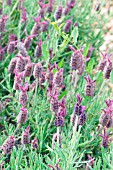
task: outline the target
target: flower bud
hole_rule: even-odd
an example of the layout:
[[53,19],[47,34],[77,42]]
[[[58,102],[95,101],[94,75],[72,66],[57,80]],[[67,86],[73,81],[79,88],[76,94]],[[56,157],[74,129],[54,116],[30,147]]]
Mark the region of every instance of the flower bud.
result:
[[3,32],[4,32],[5,27],[7,19],[8,19],[8,15],[4,16],[3,15],[1,19],[0,20],[0,33]]
[[98,70],[99,70],[103,71],[106,65],[107,61],[107,59],[111,56],[109,54],[105,53],[106,54],[102,53],[101,52],[102,57],[98,65]]
[[6,155],[10,153],[11,153],[11,151],[15,143],[14,138],[14,136],[9,136],[2,145],[2,150],[4,155]]
[[17,117],[17,123],[20,124],[24,124],[26,121],[28,116],[28,112],[26,108],[25,109],[24,104],[21,109],[20,107],[20,111],[18,116]]
[[24,71],[25,66],[25,62],[24,57],[20,56],[22,55],[17,55],[18,59],[17,57],[16,68],[17,72],[21,72]]
[[16,66],[17,61],[17,57],[16,57],[12,59],[9,64],[8,69],[8,73],[14,73],[14,70]]
[[38,148],[38,142],[36,138],[35,137],[33,141],[32,139],[31,146],[31,147],[34,151],[35,150]]
[[12,0],[7,0],[6,3],[9,7],[10,6],[12,5]]
[[62,5],[59,5],[56,10],[54,16],[55,19],[57,20],[61,18],[63,9],[62,10]]
[[40,19],[42,18],[39,17],[37,18],[33,18],[35,22],[35,23],[31,31],[31,34],[32,36],[38,34],[38,33],[40,29]]
[[49,4],[48,2],[46,12],[51,13],[53,9],[53,4],[52,0],[49,0]]
[[68,7],[67,4],[63,10],[63,13],[65,16],[69,14],[68,13],[70,12],[70,7]]
[[35,50],[34,55],[36,58],[40,58],[42,55],[42,43],[41,39],[38,43],[37,41],[37,45]]
[[78,122],[78,126],[79,125],[83,126],[86,120],[86,115],[87,114],[83,113],[79,116]]
[[89,75],[87,74],[88,75],[83,78],[87,81],[86,82],[85,91],[84,92],[85,96],[93,96],[94,95],[95,81],[97,80],[92,81]]
[[108,141],[109,133],[107,136],[106,132],[106,128],[104,128],[104,134],[102,135],[103,134],[99,134],[100,137],[102,137],[101,147],[102,146],[105,148],[109,147],[108,146]]
[[28,35],[27,33],[25,40],[24,41],[24,47],[27,49],[31,48],[30,47],[31,42],[32,38],[37,37],[39,35],[37,34],[29,36]]
[[30,137],[29,130],[30,132],[30,127],[29,126],[23,131],[22,135],[21,142],[22,145],[27,144],[31,143],[30,142]]
[[38,80],[41,75],[42,70],[42,66],[41,62],[40,62],[36,64],[34,68],[34,73],[33,71],[34,78],[38,78]]
[[70,29],[72,22],[72,16],[70,20],[66,20],[66,22],[64,26],[64,32],[68,32]]
[[110,78],[110,74],[112,70],[112,63],[109,58],[108,61],[105,67],[103,72],[104,78],[109,79]]
[[43,84],[45,81],[45,75],[46,73],[45,72],[41,72],[41,76],[39,78],[39,84],[42,89],[44,87]]
[[55,119],[54,124],[56,127],[60,127],[64,126],[64,117],[59,114],[57,114]]
[[33,64],[31,62],[29,63],[25,66],[24,76],[26,77],[30,77],[32,73]]
[[22,85],[19,85],[20,91],[19,97],[19,101],[23,106],[27,101],[28,97],[27,97],[28,83],[26,81],[23,88]]
[[44,21],[42,22],[41,23],[41,31],[43,32],[47,31],[48,27],[48,21]]
[[59,69],[55,74],[53,80],[54,85],[57,87],[62,87],[63,83],[63,69]]

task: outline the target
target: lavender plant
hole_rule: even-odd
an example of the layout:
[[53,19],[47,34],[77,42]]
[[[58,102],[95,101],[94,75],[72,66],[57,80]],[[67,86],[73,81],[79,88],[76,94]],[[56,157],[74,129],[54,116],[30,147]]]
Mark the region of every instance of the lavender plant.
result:
[[[8,1],[0,3],[0,67],[0,136],[0,169],[14,169],[62,170],[103,169],[113,169],[112,156],[113,149],[112,145],[113,109],[112,89],[109,88],[112,78],[112,57],[109,52],[99,51],[99,48],[103,42],[103,27],[106,21],[101,13],[101,8],[106,4],[98,3],[95,7],[92,1],[85,2],[85,0],[75,1],[76,0],[58,1],[47,0],[32,1],[26,0],[12,1]],[[97,54],[101,53],[102,58]]]

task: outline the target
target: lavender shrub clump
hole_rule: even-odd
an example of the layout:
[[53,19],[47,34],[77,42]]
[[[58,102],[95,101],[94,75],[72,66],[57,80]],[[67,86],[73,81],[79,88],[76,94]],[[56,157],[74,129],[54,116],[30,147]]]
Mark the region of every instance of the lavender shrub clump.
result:
[[111,17],[111,3],[105,17],[103,13],[103,6],[107,11],[108,6],[104,3],[82,0],[65,0],[60,1],[54,0],[19,0],[15,1],[9,0],[4,1],[0,0],[0,170],[8,169],[15,170],[28,169],[35,170],[86,170],[102,170],[111,170],[113,166],[112,160],[113,146],[113,135],[112,131],[113,127],[113,67],[112,50],[109,50],[110,45],[107,46],[107,50],[99,50],[104,40],[103,32],[107,33],[110,29],[106,30],[106,22],[108,21],[107,14]]

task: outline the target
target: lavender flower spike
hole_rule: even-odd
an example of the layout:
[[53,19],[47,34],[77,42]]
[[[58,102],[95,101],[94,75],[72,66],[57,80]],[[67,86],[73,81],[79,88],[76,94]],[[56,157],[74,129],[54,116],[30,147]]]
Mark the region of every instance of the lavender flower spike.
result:
[[31,143],[30,142],[30,137],[29,130],[30,132],[30,127],[29,126],[23,131],[22,135],[21,142],[22,145],[27,144]]
[[28,83],[26,81],[23,88],[22,85],[19,85],[20,91],[21,91],[19,97],[19,101],[23,106],[27,101],[28,96],[27,98]]
[[31,35],[33,35],[38,34],[38,33],[40,29],[40,21],[41,17],[39,15],[37,18],[33,18],[33,19],[35,22],[35,23],[31,31]]
[[103,53],[101,52],[102,57],[98,65],[98,70],[99,70],[103,71],[106,65],[108,57],[109,59],[111,55],[112,54]]
[[70,29],[72,22],[72,17],[68,20],[66,20],[66,24],[64,26],[64,32],[68,32]]
[[15,141],[14,136],[9,136],[2,145],[1,149],[2,149],[4,155],[10,154],[13,147],[15,143]]
[[41,39],[38,43],[37,41],[37,44],[34,54],[36,58],[38,58],[42,56],[42,41]]
[[4,16],[3,15],[1,19],[0,20],[0,33],[3,32],[4,32],[5,27],[7,19],[8,19],[8,15]]
[[20,107],[20,111],[18,116],[17,117],[17,123],[20,124],[24,124],[26,121],[28,116],[28,112],[26,108],[25,109],[24,104],[21,109]]
[[104,78],[109,79],[110,78],[110,74],[112,70],[113,69],[111,60],[109,58],[108,60],[103,73],[104,77]]
[[110,133],[106,134],[106,128],[104,128],[104,134],[102,135],[103,134],[99,134],[100,137],[102,137],[101,147],[102,146],[105,148],[109,147],[108,146],[108,140],[109,134]]
[[55,19],[57,20],[61,18],[63,9],[62,6],[63,5],[59,5],[56,10],[54,16]]
[[92,52],[94,49],[92,46],[92,44],[91,44],[88,50],[86,57],[88,59],[90,59]]
[[38,141],[35,137],[33,141],[32,139],[31,146],[34,151],[35,150],[38,148]]
[[85,92],[83,93],[87,96],[93,96],[94,95],[94,91],[95,83],[96,80],[92,81],[89,75],[87,74],[84,78],[86,81]]

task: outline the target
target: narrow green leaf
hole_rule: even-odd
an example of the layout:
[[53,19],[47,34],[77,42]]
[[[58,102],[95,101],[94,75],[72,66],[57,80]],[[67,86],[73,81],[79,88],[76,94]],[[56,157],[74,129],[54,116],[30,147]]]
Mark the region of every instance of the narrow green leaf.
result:
[[83,55],[86,56],[89,48],[90,44],[86,44],[86,45],[83,50]]
[[113,82],[113,69],[110,74],[110,80],[112,84]]
[[61,68],[64,62],[64,58],[62,58],[62,60],[58,63],[58,67]]
[[78,27],[75,27],[72,32],[71,35],[71,39],[72,37],[75,44],[77,43],[77,39],[79,34],[78,29]]
[[93,69],[93,67],[95,63],[95,59],[93,57],[89,62],[87,67],[86,70],[87,73],[91,73]]

